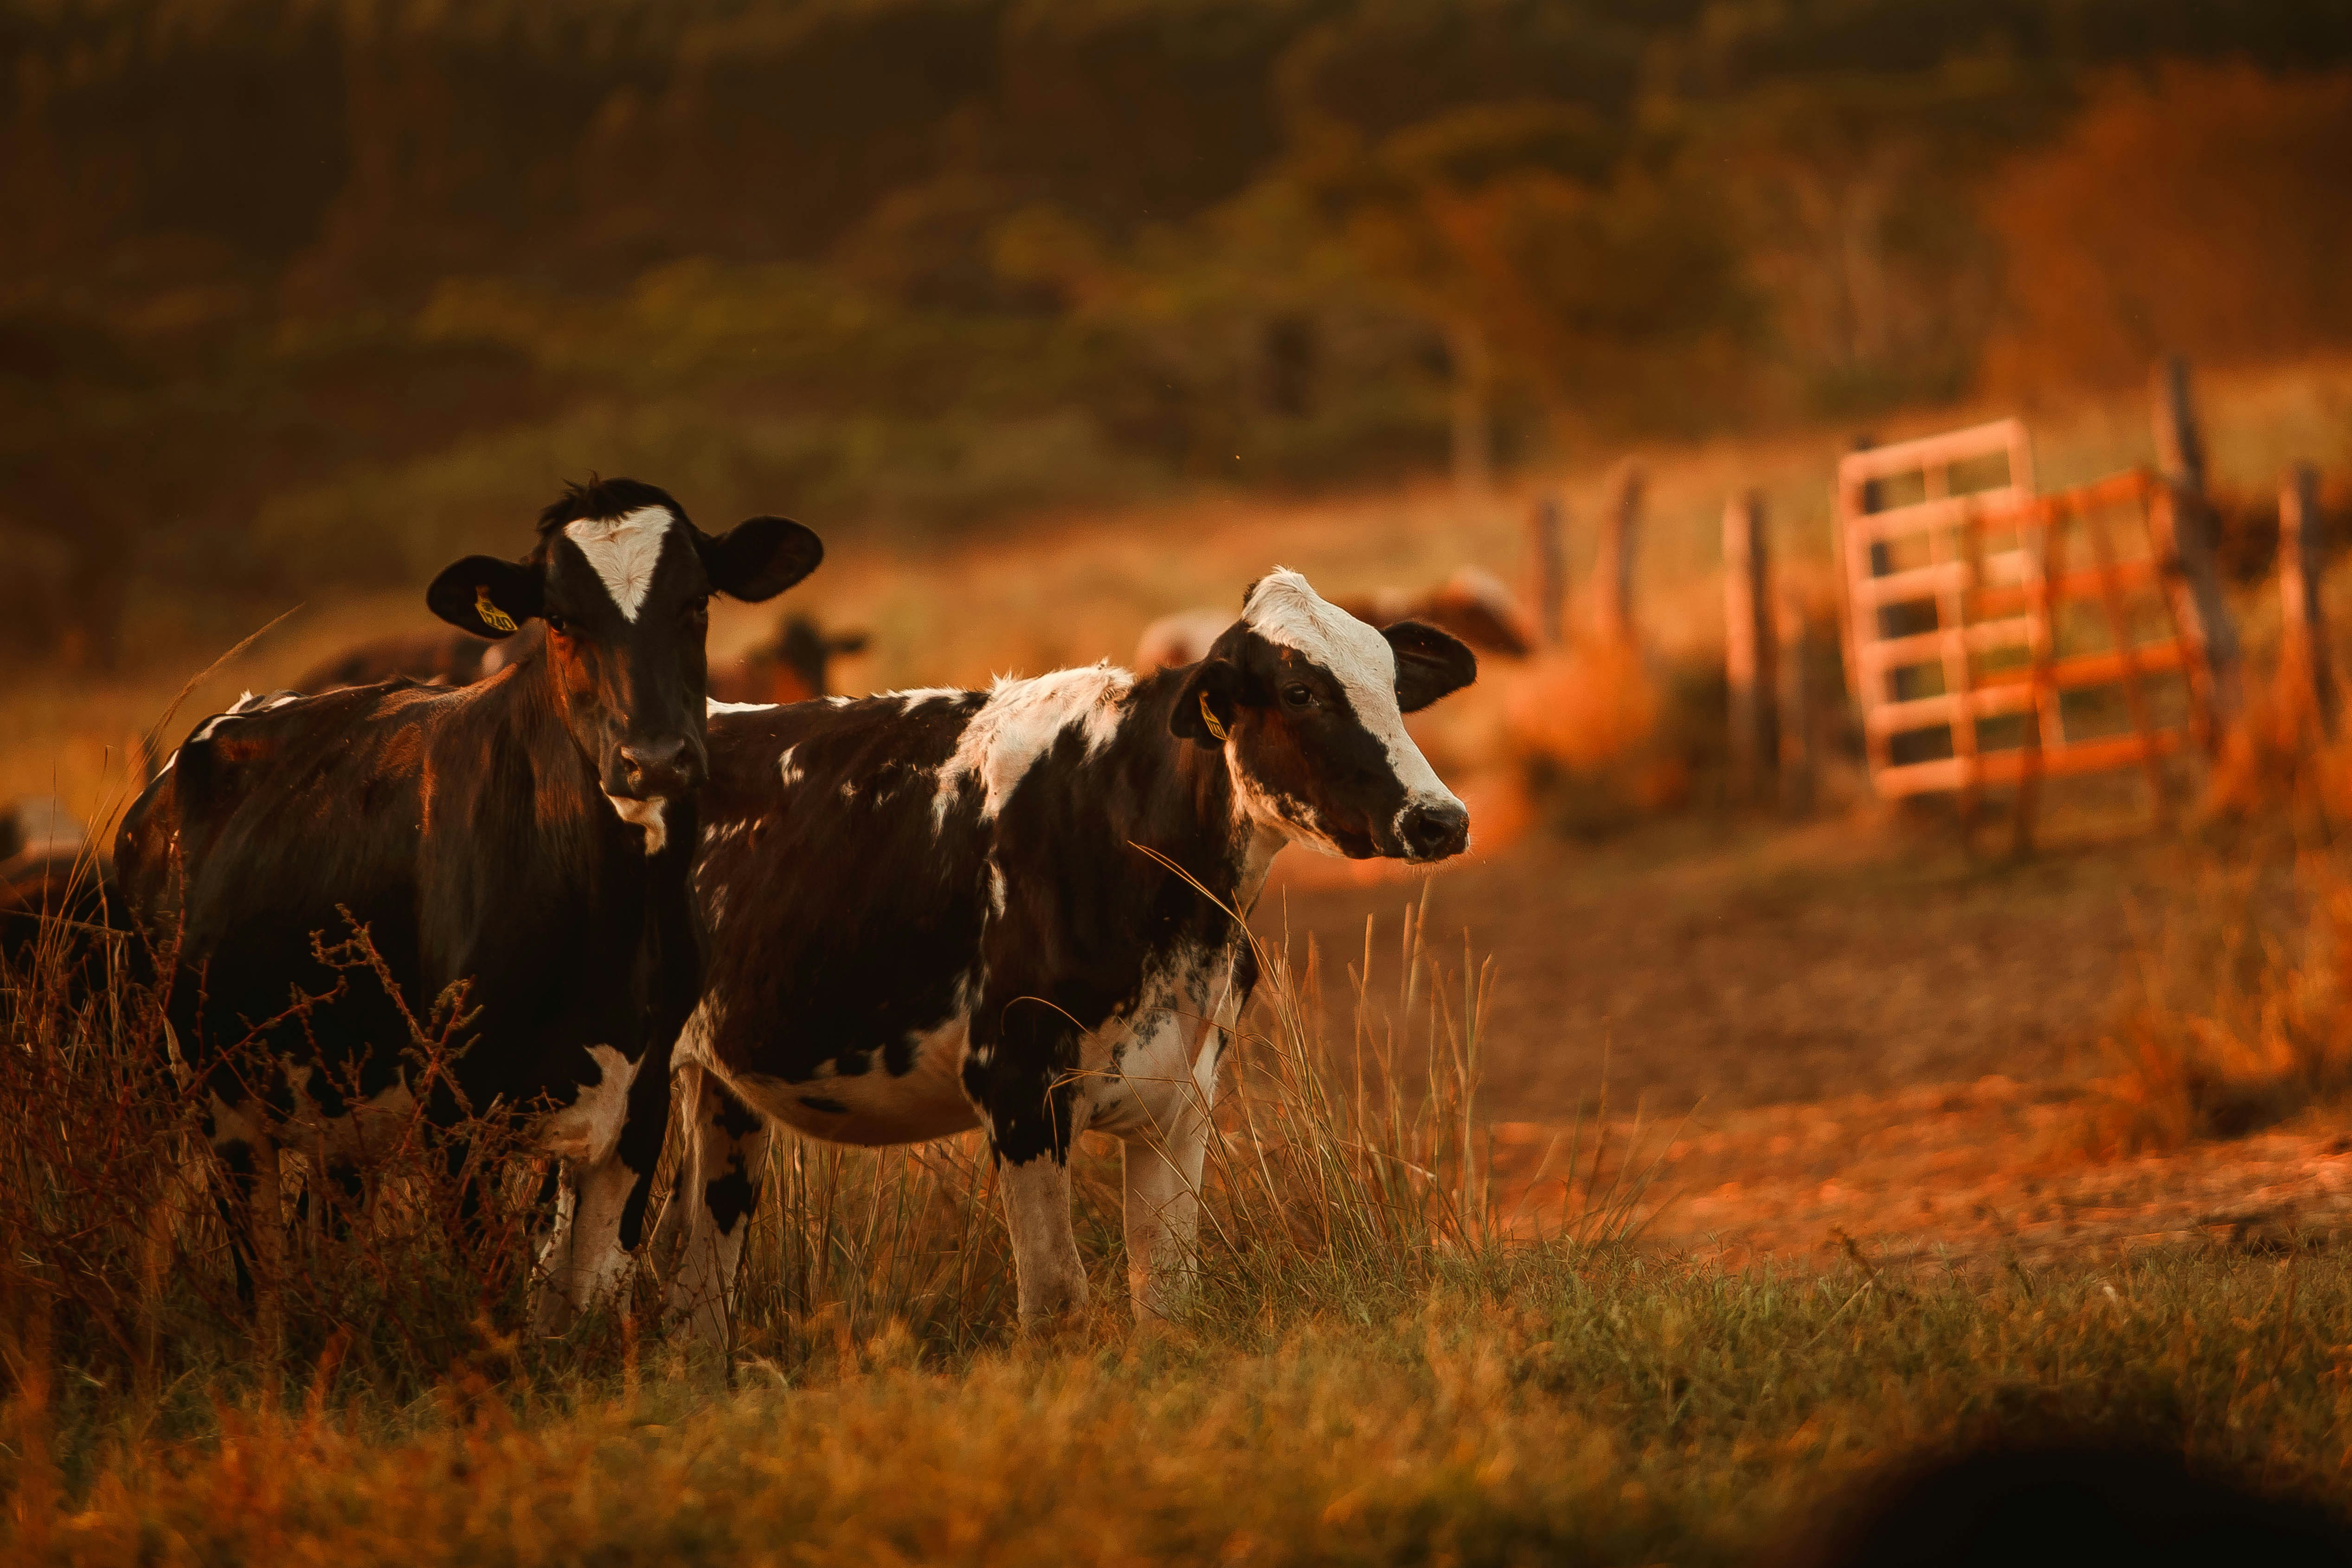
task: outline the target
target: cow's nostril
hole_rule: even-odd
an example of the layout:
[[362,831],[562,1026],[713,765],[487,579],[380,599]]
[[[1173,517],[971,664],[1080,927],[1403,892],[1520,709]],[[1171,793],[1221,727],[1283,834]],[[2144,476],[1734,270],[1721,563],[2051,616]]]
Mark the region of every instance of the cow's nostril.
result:
[[664,742],[644,742],[618,747],[618,755],[629,784],[642,795],[679,794],[698,784],[684,742],[674,741]]
[[1468,816],[1466,810],[1456,804],[1417,805],[1406,811],[1399,830],[1411,859],[1436,859],[1462,852],[1467,846]]

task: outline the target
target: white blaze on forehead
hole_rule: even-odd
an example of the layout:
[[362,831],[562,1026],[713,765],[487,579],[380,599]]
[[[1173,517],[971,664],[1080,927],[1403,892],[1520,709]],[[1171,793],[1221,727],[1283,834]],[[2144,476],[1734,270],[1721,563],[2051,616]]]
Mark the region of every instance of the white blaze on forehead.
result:
[[664,543],[677,520],[667,508],[648,505],[615,518],[578,520],[562,530],[598,574],[623,616],[633,623],[652,583]]
[[1052,747],[1066,729],[1080,727],[1089,756],[1104,749],[1118,731],[1133,683],[1131,673],[1107,664],[1057,671],[1029,679],[1000,679],[963,731],[954,753],[940,769],[933,808],[935,826],[943,825],[962,779],[977,775],[983,786],[982,819],[993,819],[1037,757]]
[[1391,768],[1406,791],[1408,806],[1438,803],[1459,805],[1405,730],[1396,694],[1396,658],[1391,644],[1378,630],[1319,597],[1301,574],[1279,567],[1254,585],[1244,608],[1244,622],[1268,642],[1295,650],[1330,673],[1340,683],[1360,724],[1383,745]]

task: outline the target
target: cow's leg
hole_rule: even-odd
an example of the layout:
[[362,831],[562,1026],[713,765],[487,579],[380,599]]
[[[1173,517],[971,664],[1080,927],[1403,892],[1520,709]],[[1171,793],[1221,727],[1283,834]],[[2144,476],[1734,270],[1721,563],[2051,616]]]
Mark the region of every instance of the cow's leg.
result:
[[724,1351],[730,1343],[736,1275],[759,1194],[770,1136],[766,1121],[731,1092],[714,1074],[691,1063],[679,1070],[677,1085],[685,1103],[687,1142],[669,1212],[682,1215],[686,1236],[669,1295],[670,1311],[703,1342]]
[[1139,1324],[1171,1316],[1189,1297],[1197,1278],[1201,1180],[1211,1130],[1220,1034],[1195,1018],[1171,1016],[1167,1026],[1181,1039],[1181,1063],[1156,1079],[1129,1075],[1123,1083],[1137,1103],[1140,1124],[1126,1134],[1123,1151],[1124,1229],[1132,1309]]
[[1079,1311],[1087,1299],[1087,1275],[1075,1241],[1070,1176],[1066,1150],[1039,1153],[1024,1162],[1002,1161],[1000,1182],[1014,1255],[1018,1317],[1024,1327],[1038,1326]]
[[249,1098],[232,1105],[215,1092],[211,1095],[205,1127],[223,1180],[215,1200],[230,1247],[238,1295],[255,1309],[257,1330],[266,1346],[278,1344],[282,1325],[281,1295],[287,1238],[282,1212],[282,1169],[277,1142]]
[[1077,1131],[1079,1100],[1066,1070],[1076,1060],[1076,1031],[1065,1012],[1042,1000],[1045,988],[1009,987],[977,1008],[963,1072],[963,1088],[983,1118],[998,1168],[1014,1258],[1019,1320],[1024,1327],[1043,1324],[1084,1307],[1087,1279],[1075,1240],[1068,1154]]
[[219,1205],[236,1264],[239,1291],[254,1307],[257,1335],[266,1353],[275,1353],[283,1345],[283,1289],[288,1239],[283,1211],[282,1166],[278,1144],[265,1131],[248,1128],[240,1135],[215,1142],[227,1185]]
[[535,1328],[541,1335],[553,1336],[566,1332],[581,1315],[612,1303],[625,1289],[632,1260],[620,1243],[621,1219],[636,1175],[615,1157],[594,1163],[570,1159],[561,1162],[555,1223],[540,1259],[541,1290],[535,1311]]
[[[615,1302],[625,1293],[667,1121],[671,1085],[667,1045],[630,1065],[615,1056],[604,1062],[605,1079],[572,1109],[584,1113],[570,1125],[594,1130],[583,1142],[563,1150],[555,1221],[540,1259],[540,1295],[534,1314],[536,1331],[544,1335],[561,1334],[583,1312]],[[603,1115],[608,1108],[621,1111],[616,1118]]]

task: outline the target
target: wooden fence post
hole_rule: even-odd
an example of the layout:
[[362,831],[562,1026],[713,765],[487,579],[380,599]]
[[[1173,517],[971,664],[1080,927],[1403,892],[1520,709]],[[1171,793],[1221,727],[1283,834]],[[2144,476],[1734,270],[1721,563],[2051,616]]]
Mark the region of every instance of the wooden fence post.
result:
[[1639,461],[1630,458],[1620,461],[1611,479],[1609,498],[1601,518],[1600,545],[1595,567],[1596,629],[1603,640],[1627,646],[1636,641],[1633,598],[1633,573],[1645,475]]
[[1563,508],[1558,495],[1548,495],[1538,500],[1529,516],[1529,593],[1538,646],[1556,648],[1565,641],[1566,569]]
[[1785,588],[1776,596],[1775,612],[1778,649],[1777,730],[1780,803],[1786,813],[1801,816],[1813,809],[1815,782],[1812,719],[1807,663],[1808,623],[1803,605],[1793,592]]
[[1735,796],[1743,800],[1761,799],[1778,758],[1775,725],[1777,639],[1764,525],[1765,503],[1760,491],[1751,489],[1727,501],[1723,519],[1727,627],[1726,659],[1729,724],[1729,752]]
[[2321,572],[2322,531],[2317,510],[2317,474],[2312,464],[2296,464],[2281,489],[2279,558],[2284,630],[2281,678],[2288,684],[2287,698],[2299,727],[2305,713],[2315,719],[2322,737],[2333,738],[2337,707],[2331,658],[2318,592]]
[[2205,453],[2191,395],[2188,362],[2173,354],[2155,367],[2152,390],[2154,436],[2165,483],[2150,519],[2179,624],[2197,648],[2215,732],[2206,738],[2209,749],[2219,744],[2220,733],[2234,722],[2242,707],[2240,646],[2221,587],[2217,557],[2218,519],[2206,492]]

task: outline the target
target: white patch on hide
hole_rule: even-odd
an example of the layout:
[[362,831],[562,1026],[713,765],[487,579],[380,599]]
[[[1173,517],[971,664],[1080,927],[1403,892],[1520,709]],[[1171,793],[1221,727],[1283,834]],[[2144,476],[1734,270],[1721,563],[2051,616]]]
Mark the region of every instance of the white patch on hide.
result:
[[273,710],[300,699],[303,694],[292,692],[279,693],[265,700],[257,698],[255,693],[248,689],[241,692],[236,701],[223,712],[209,719],[188,737],[188,743],[209,741],[222,723],[228,720]]
[[717,1063],[709,1048],[708,1017],[699,1010],[677,1045],[677,1058],[717,1074],[730,1090],[766,1118],[829,1142],[867,1146],[913,1143],[957,1134],[979,1125],[979,1115],[962,1091],[961,1076],[969,1036],[968,1018],[959,1016],[913,1039],[909,1071],[894,1075],[886,1068],[878,1051],[866,1072],[845,1076],[828,1067],[812,1080],[795,1081],[757,1074],[734,1075]]
[[713,717],[727,714],[765,711],[772,710],[778,705],[771,703],[741,703],[726,701],[713,698],[706,698],[707,716]]
[[892,690],[877,694],[877,699],[899,701],[903,711],[909,712],[923,703],[933,700],[960,700],[967,694],[964,689],[940,687]]
[[632,799],[607,794],[605,797],[622,820],[644,829],[646,852],[648,857],[660,853],[667,844],[667,828],[663,812],[667,802],[661,798]]
[[795,785],[803,781],[804,774],[793,763],[793,755],[797,749],[797,745],[786,747],[778,759],[781,782],[786,788]]
[[1126,712],[1125,700],[1134,685],[1131,673],[1107,664],[1058,671],[1029,679],[1000,679],[966,725],[954,753],[940,769],[933,807],[935,832],[942,828],[963,778],[976,775],[983,786],[982,819],[992,821],[1034,763],[1071,726],[1080,726],[1089,757],[1102,750],[1116,734]]
[[588,1047],[588,1054],[602,1070],[602,1078],[593,1085],[579,1085],[573,1103],[550,1115],[541,1129],[539,1142],[550,1152],[593,1166],[612,1159],[626,1120],[628,1097],[638,1065],[607,1044]]

